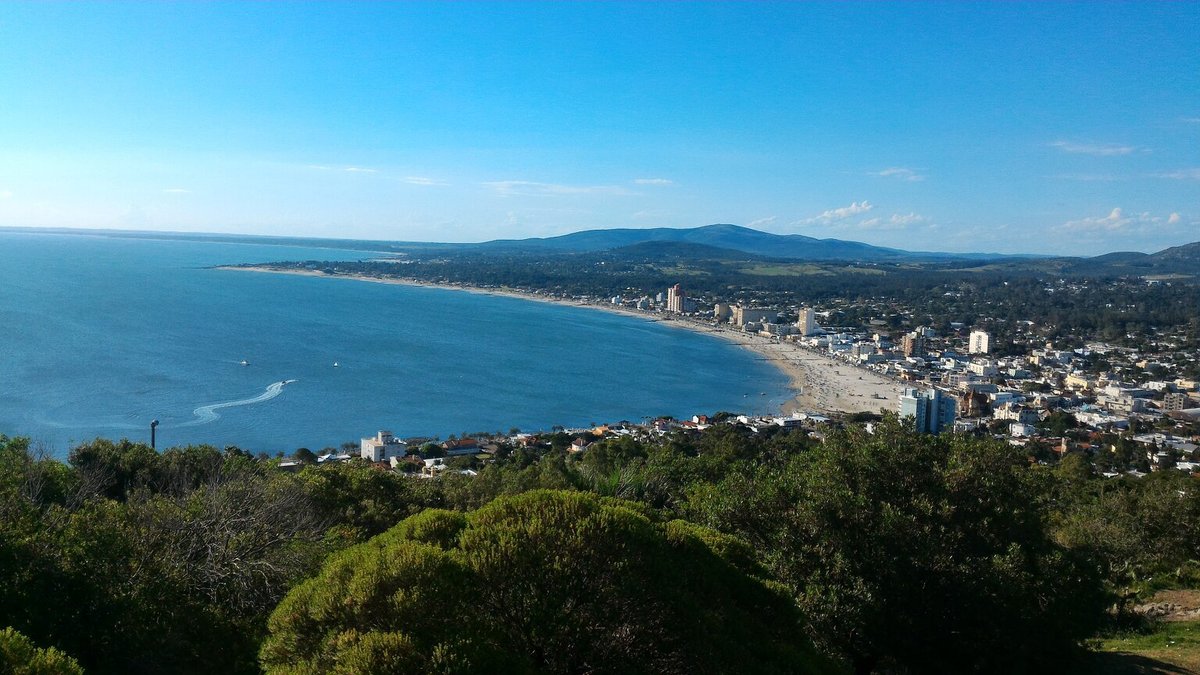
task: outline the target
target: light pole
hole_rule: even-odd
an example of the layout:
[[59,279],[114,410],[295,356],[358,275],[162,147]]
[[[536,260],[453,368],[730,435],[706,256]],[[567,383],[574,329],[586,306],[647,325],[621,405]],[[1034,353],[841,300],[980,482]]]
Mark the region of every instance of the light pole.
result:
[[150,425],[151,441],[151,446],[154,450],[156,446],[156,428],[159,424],[159,421],[156,419],[151,421]]

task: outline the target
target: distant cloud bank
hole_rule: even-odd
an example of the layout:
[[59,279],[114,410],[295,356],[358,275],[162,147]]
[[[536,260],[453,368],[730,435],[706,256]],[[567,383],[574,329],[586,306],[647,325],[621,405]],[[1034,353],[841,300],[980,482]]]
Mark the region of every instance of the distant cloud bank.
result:
[[1140,150],[1145,152],[1149,150],[1130,145],[1110,144],[1101,144],[1081,143],[1064,140],[1059,140],[1048,144],[1052,147],[1069,154],[1081,154],[1100,157],[1108,157],[1129,155]]

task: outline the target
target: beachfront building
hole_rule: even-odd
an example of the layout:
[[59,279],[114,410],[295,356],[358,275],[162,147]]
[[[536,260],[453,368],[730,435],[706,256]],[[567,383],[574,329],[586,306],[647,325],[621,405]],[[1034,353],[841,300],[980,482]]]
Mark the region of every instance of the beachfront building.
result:
[[748,308],[739,305],[732,308],[733,316],[732,323],[743,328],[748,324],[753,324],[765,322],[773,322],[777,315],[772,310]]
[[730,319],[732,315],[732,311],[729,304],[720,302],[715,304],[713,313],[714,319],[718,322],[724,322]]
[[668,312],[677,313],[684,313],[685,309],[685,294],[680,284],[676,284],[667,290],[667,303],[666,308]]
[[969,336],[968,352],[971,354],[988,354],[990,347],[990,335],[986,331],[978,330],[973,330]]
[[952,429],[954,424],[957,402],[954,397],[944,394],[936,389],[920,390],[913,387],[905,387],[900,398],[899,413],[902,419],[912,418],[917,433],[937,434],[944,429]]
[[905,357],[919,357],[925,355],[925,337],[914,331],[905,335],[901,341],[902,352]]
[[372,438],[361,438],[360,451],[361,457],[372,462],[381,462],[390,461],[393,457],[402,458],[407,454],[407,443],[397,438],[389,431],[381,430]]
[[807,337],[816,333],[817,327],[815,317],[815,309],[811,308],[804,308],[799,311],[798,319],[796,323],[796,327],[800,335]]

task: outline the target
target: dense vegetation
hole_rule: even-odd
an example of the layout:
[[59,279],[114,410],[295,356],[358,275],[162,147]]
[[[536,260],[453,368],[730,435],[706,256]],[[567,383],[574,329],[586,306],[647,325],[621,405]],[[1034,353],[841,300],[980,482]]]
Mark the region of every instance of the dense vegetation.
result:
[[294,474],[233,448],[187,447],[156,453],[143,445],[99,440],[75,448],[65,463],[38,456],[24,439],[0,437],[0,626],[18,630],[25,650],[54,648],[92,673],[326,671],[336,662],[395,672],[673,672],[814,672],[829,668],[808,646],[858,672],[1044,672],[1074,661],[1080,642],[1122,619],[1114,610],[1138,592],[1197,581],[1200,540],[1200,491],[1194,478],[1172,470],[1137,480],[1098,478],[1070,455],[1054,468],[1031,463],[1024,452],[983,438],[915,436],[889,417],[870,434],[855,426],[816,439],[800,431],[753,431],[722,423],[700,434],[676,433],[652,440],[608,439],[572,456],[561,433],[536,446],[505,448],[473,478],[453,473],[428,481],[354,462],[309,466]]
[[290,673],[371,672],[572,673],[829,672],[804,635],[801,614],[785,593],[750,576],[762,572],[743,542],[680,520],[665,521],[631,503],[574,492],[536,491],[498,499],[470,513],[431,509],[407,519],[384,534],[330,557],[319,574],[292,591],[274,612],[262,654],[268,672]]

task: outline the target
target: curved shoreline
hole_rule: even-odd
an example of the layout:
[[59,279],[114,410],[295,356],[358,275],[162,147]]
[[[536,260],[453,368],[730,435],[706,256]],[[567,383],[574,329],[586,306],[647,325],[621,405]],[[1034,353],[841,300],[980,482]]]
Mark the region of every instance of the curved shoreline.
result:
[[327,274],[316,270],[274,268],[265,266],[239,266],[225,265],[213,269],[292,275],[452,290],[593,309],[659,323],[720,338],[750,351],[775,367],[787,377],[791,398],[781,406],[784,413],[798,412],[835,413],[878,412],[881,408],[892,409],[901,388],[900,384],[877,373],[835,360],[795,344],[684,318],[654,314],[606,304],[559,298],[508,289],[485,288],[466,285],[443,284],[393,277],[384,278],[352,274]]

